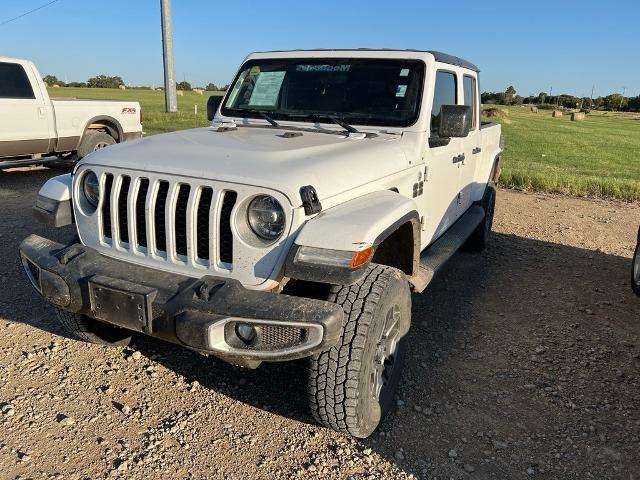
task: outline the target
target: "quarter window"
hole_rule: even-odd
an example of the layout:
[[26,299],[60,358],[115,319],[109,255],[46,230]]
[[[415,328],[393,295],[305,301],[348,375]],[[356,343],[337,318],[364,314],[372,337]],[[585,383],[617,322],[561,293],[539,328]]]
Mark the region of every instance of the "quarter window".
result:
[[436,78],[433,103],[432,107],[431,130],[432,133],[437,133],[440,126],[440,119],[441,107],[444,105],[453,105],[457,104],[457,79],[455,73],[444,71],[438,71],[436,74]]
[[471,107],[472,111],[472,129],[476,129],[476,108],[477,100],[476,81],[473,77],[465,75],[463,80],[464,100],[464,105]]
[[13,63],[8,63],[0,62],[0,98],[29,99],[35,99],[34,93],[26,73],[24,69],[21,65]]

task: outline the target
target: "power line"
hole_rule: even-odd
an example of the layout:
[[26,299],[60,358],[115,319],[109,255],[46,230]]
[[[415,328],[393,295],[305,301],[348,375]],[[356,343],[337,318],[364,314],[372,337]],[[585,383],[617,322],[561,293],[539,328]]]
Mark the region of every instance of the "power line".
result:
[[60,0],[52,0],[47,3],[27,12],[13,18],[4,21],[0,23],[0,27],[7,24],[24,17],[30,14],[40,10],[49,6],[59,1]]

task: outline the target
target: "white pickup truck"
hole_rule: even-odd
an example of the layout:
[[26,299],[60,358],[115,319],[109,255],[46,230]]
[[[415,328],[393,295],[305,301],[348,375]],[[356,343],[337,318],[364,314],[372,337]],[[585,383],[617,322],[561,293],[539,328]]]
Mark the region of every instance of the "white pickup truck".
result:
[[308,358],[307,385],[310,410],[319,423],[358,437],[370,436],[391,406],[401,375],[411,321],[411,291],[422,292],[442,266],[460,248],[483,249],[490,237],[502,147],[500,125],[480,122],[478,69],[467,61],[434,51],[356,50],[258,52],[245,59],[224,99],[213,97],[209,100],[210,127],[165,134],[95,152],[84,158],[70,175],[53,178],[42,187],[35,209],[36,215],[54,225],[76,224],[80,242],[66,246],[32,234],[21,243],[20,254],[28,277],[41,296],[58,309],[60,322],[78,339],[109,345],[126,344],[137,331],[251,368],[263,362]]
[[46,162],[42,157],[53,156],[47,161],[56,161],[56,157],[79,159],[91,152],[112,144],[142,137],[141,110],[139,103],[127,101],[91,100],[68,98],[49,98],[46,86],[34,64],[30,61],[0,57],[0,168]]

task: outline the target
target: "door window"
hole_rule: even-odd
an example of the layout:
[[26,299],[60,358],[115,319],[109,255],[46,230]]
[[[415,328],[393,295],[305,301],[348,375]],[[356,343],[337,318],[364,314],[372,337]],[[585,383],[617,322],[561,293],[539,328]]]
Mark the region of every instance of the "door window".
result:
[[33,99],[35,98],[33,90],[24,68],[20,64],[0,62],[0,98],[21,99]]
[[438,71],[436,74],[436,78],[432,110],[431,127],[431,133],[437,133],[440,126],[440,119],[441,107],[444,105],[453,105],[457,104],[457,79],[455,73],[444,71]]
[[464,100],[464,105],[471,107],[472,111],[472,130],[476,128],[477,123],[476,116],[477,95],[476,88],[476,80],[472,76],[465,75],[463,80]]

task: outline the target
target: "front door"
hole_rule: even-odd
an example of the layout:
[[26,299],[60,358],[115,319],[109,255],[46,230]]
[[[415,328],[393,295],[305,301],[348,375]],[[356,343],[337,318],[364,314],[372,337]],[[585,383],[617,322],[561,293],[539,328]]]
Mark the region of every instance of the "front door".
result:
[[463,139],[452,138],[445,140],[438,138],[441,105],[457,105],[458,97],[457,75],[452,71],[439,70],[436,75],[431,123],[431,136],[429,144],[425,145],[425,172],[423,190],[423,194],[416,198],[425,213],[422,219],[422,250],[447,230],[457,219],[460,213],[460,177],[462,165],[461,156],[464,152]]
[[0,62],[0,157],[6,157],[48,152],[50,139],[48,112],[40,92],[35,92],[28,74],[23,66],[17,63]]

